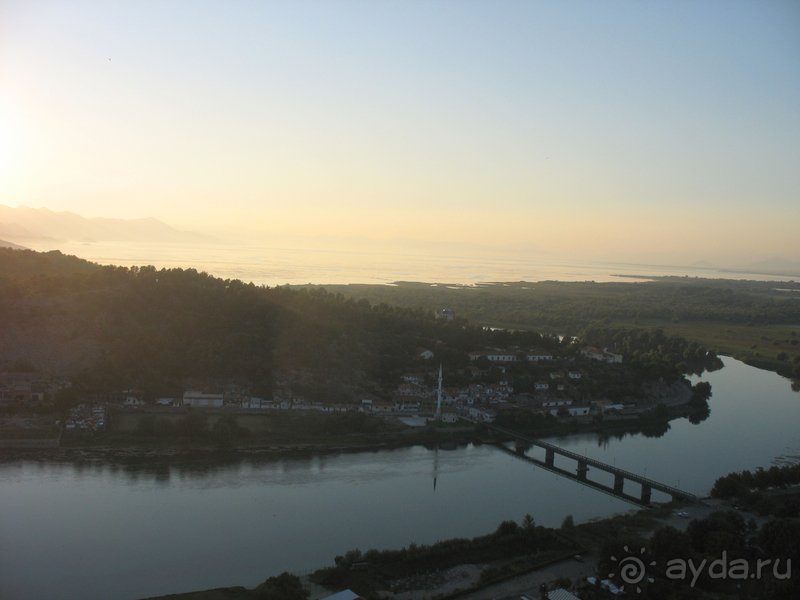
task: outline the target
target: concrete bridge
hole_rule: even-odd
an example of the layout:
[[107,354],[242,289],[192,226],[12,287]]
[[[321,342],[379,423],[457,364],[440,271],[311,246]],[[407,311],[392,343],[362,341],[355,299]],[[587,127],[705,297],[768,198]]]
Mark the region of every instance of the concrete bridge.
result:
[[[597,460],[583,456],[547,442],[528,437],[490,423],[480,423],[488,429],[511,437],[516,440],[516,446],[514,451],[499,443],[498,447],[521,459],[594,489],[643,507],[650,506],[652,490],[657,490],[670,495],[673,500],[681,500],[701,504],[700,500],[694,495],[684,491],[635,474]],[[588,478],[589,467],[615,475],[613,487],[601,484]],[[554,466],[555,454],[577,461],[575,472]],[[525,444],[545,448],[545,461],[524,454]],[[624,489],[626,480],[640,485],[640,492],[638,496],[625,493]]]

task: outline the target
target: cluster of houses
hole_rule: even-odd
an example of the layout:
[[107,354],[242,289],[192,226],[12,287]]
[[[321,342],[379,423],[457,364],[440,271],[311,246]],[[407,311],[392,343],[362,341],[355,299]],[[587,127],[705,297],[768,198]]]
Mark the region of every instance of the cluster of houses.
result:
[[38,406],[51,403],[58,389],[71,386],[71,380],[63,377],[46,378],[37,373],[27,372],[0,372],[0,405],[7,405],[20,403]]
[[[551,399],[550,395],[540,393],[550,390],[551,383],[543,382],[536,385],[538,394],[515,394],[510,379],[501,379],[497,383],[489,384],[471,383],[464,387],[448,387],[441,390],[442,407],[442,420],[446,420],[444,407],[448,408],[454,419],[465,417],[475,421],[493,422],[499,412],[525,406],[555,416],[562,408],[571,416],[583,416],[589,414],[589,406],[573,406],[573,400],[563,398]],[[364,401],[365,409],[377,412],[415,412],[430,413],[435,411],[439,391],[424,385],[425,374],[403,374],[404,383],[398,386],[392,401]],[[578,379],[582,375],[574,370],[571,377]],[[553,383],[553,388],[563,388],[562,384]],[[553,376],[562,377],[563,374],[553,372]]]
[[[462,387],[438,387],[430,384],[436,381],[438,373],[434,371],[405,373],[390,399],[364,399],[358,404],[331,404],[309,401],[298,395],[286,397],[278,390],[268,399],[239,394],[217,394],[186,390],[182,398],[162,398],[155,402],[161,405],[201,408],[221,408],[225,406],[242,409],[269,410],[299,410],[329,412],[342,412],[353,410],[378,414],[413,415],[429,416],[445,422],[456,422],[460,417],[476,421],[494,421],[499,412],[525,407],[545,415],[577,417],[587,417],[591,411],[625,410],[623,406],[600,401],[593,407],[579,401],[575,386],[585,374],[571,361],[566,361],[545,350],[495,350],[471,352],[469,356],[472,363],[463,373],[474,378],[484,373],[479,362],[482,357],[505,373],[505,364],[521,361],[552,365],[553,369],[534,385],[534,391],[530,393],[515,393],[511,377],[502,377],[494,383],[470,383]],[[608,363],[622,362],[621,356],[586,345],[580,352],[584,357]],[[419,359],[429,359],[429,350],[419,349]]]
[[291,399],[283,399],[281,392],[276,392],[271,400],[240,394],[206,393],[198,391],[186,391],[182,398],[160,398],[155,401],[155,405],[177,407],[208,408],[220,408],[225,407],[246,409],[269,410],[312,410],[324,412],[341,412],[358,409],[353,404],[324,404],[320,402],[309,402],[301,396],[296,396]]
[[[194,390],[186,391],[181,398],[159,398],[155,404],[166,407],[221,408],[256,410],[298,410],[328,412],[360,411],[378,414],[414,415],[429,416],[444,422],[455,422],[462,418],[478,421],[494,421],[499,412],[525,407],[535,412],[557,416],[583,417],[590,414],[590,406],[580,402],[579,381],[585,376],[572,359],[561,359],[547,350],[496,349],[469,353],[471,364],[462,373],[474,380],[486,373],[486,360],[505,374],[505,365],[519,361],[528,361],[553,367],[548,377],[545,373],[530,393],[515,393],[512,379],[504,375],[493,383],[470,383],[461,387],[445,387],[432,385],[440,373],[429,371],[402,374],[400,383],[390,399],[364,399],[358,404],[310,402],[298,395],[275,391],[270,398],[253,397],[239,391],[226,389],[226,393],[210,393]],[[44,402],[53,398],[58,390],[71,384],[67,378],[42,380],[30,373],[0,373],[0,402]],[[71,410],[65,424],[66,429],[98,430],[105,426],[106,408],[101,405],[92,408],[83,405]],[[622,357],[606,350],[586,345],[579,351],[583,357],[605,363],[622,363]],[[141,390],[125,390],[121,402],[124,407],[135,408],[145,404]],[[610,402],[596,401],[593,410],[623,413],[631,409]],[[421,347],[416,354],[423,360],[433,358],[433,353]],[[439,318],[451,319],[452,311],[443,311]]]

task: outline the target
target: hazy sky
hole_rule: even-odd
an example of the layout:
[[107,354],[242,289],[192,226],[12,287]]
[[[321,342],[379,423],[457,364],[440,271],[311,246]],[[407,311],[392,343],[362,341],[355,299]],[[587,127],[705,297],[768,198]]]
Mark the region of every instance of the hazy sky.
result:
[[510,2],[309,2],[0,1],[0,204],[69,210],[85,216],[157,217],[179,228],[245,227],[259,231],[395,238],[466,240],[487,244],[532,244],[549,250],[606,253],[663,252],[678,249],[740,251],[798,257],[800,243],[800,2]]

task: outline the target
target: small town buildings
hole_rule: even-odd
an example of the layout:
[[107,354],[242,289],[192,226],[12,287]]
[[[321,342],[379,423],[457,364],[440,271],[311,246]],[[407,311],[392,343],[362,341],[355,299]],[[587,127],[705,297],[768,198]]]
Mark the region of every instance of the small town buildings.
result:
[[363,412],[386,413],[394,412],[395,408],[395,403],[390,401],[385,401],[369,399],[363,399],[360,409]]
[[469,353],[470,360],[476,360],[484,356],[491,362],[515,362],[519,360],[522,355],[526,360],[534,362],[553,360],[553,354],[543,351],[527,351],[513,352],[502,350],[495,350],[493,351],[478,351]]
[[395,393],[396,395],[415,396],[421,395],[424,389],[419,385],[412,383],[405,383],[400,385]]
[[419,411],[421,403],[424,400],[418,396],[395,395],[393,399],[394,407],[395,411],[400,412],[415,412]]
[[551,407],[555,406],[557,407],[564,406],[568,406],[572,405],[572,400],[559,399],[557,400],[553,400],[543,401],[541,404],[542,407]]
[[622,356],[620,355],[608,352],[607,348],[602,350],[591,346],[584,346],[580,351],[585,357],[607,363],[622,363]]
[[569,377],[570,379],[574,379],[576,380],[581,378],[581,372],[577,371],[570,371],[569,373]]
[[223,394],[207,394],[196,391],[188,391],[184,393],[183,400],[183,405],[188,405],[199,408],[221,407],[223,404]]
[[416,356],[421,359],[426,360],[432,359],[434,357],[434,353],[427,349],[423,348],[418,348],[416,352]]
[[564,410],[568,411],[571,417],[580,416],[585,416],[589,414],[589,407],[581,406],[583,407],[563,407],[556,409],[550,410],[550,414],[557,417],[559,412]]
[[469,414],[471,418],[477,421],[490,422],[494,422],[496,415],[496,411],[489,409],[485,409],[477,407],[469,407]]
[[377,400],[372,402],[372,408],[373,412],[382,413],[387,413],[394,412],[395,408],[395,403],[390,401],[381,401]]
[[476,360],[484,356],[491,362],[515,362],[517,359],[517,353],[502,351],[479,351],[469,353],[470,360]]
[[244,397],[241,402],[241,408],[258,409],[264,409],[268,408],[273,402],[262,398],[256,397],[249,397],[251,398]]
[[448,321],[452,321],[455,316],[455,312],[453,309],[446,308],[442,309],[437,309],[435,313],[435,319],[443,319]]
[[440,419],[443,423],[455,423],[459,420],[458,412],[454,407],[446,406],[441,408]]

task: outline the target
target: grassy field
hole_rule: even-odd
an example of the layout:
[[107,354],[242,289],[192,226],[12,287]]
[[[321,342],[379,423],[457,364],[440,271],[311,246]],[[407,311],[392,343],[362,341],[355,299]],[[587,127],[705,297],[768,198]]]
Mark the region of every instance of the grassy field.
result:
[[[691,341],[695,341],[715,351],[719,354],[729,355],[764,368],[788,375],[794,358],[800,355],[800,327],[780,325],[752,326],[701,321],[688,323],[676,323],[654,320],[636,323],[621,321],[616,324],[633,327],[661,328],[669,335],[679,335]],[[780,360],[776,357],[782,352],[789,357],[785,360]]]

